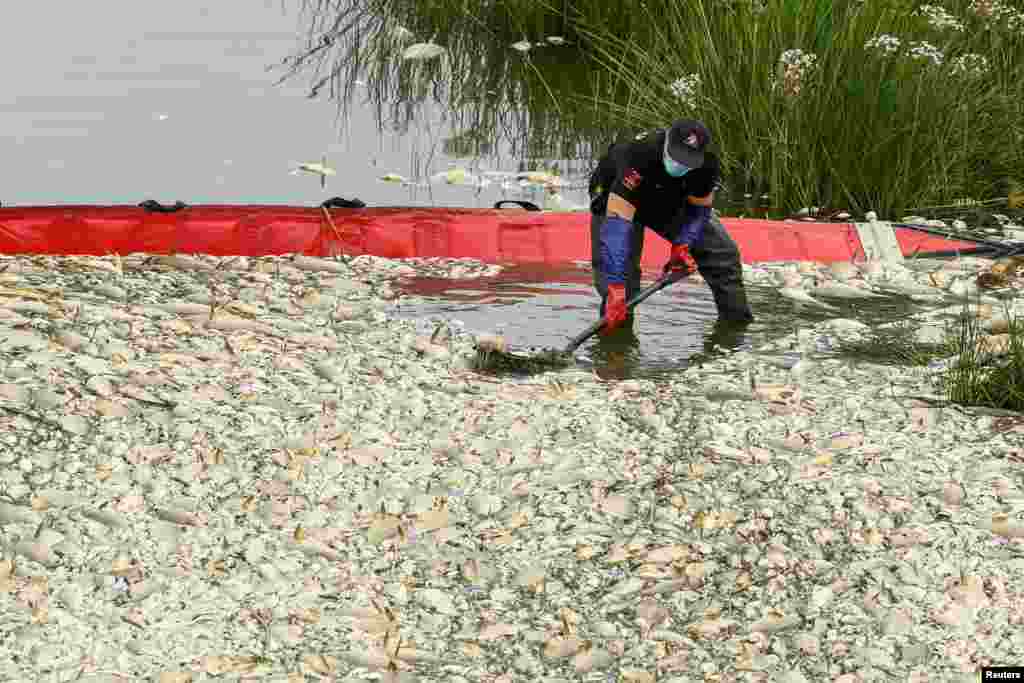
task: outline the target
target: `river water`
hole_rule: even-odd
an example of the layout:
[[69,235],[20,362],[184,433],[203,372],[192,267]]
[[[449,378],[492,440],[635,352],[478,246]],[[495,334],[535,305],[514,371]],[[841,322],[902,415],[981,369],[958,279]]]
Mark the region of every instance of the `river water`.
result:
[[[190,203],[258,203],[316,205],[331,196],[358,197],[370,205],[488,206],[505,195],[496,188],[477,193],[467,188],[440,186],[418,191],[379,181],[386,172],[409,176],[415,159],[431,159],[430,172],[444,171],[457,161],[442,152],[447,129],[429,122],[403,135],[387,126],[380,132],[369,109],[356,103],[350,118],[339,120],[337,104],[324,96],[308,99],[312,71],[275,86],[284,71],[267,69],[296,53],[308,28],[295,0],[255,0],[241,5],[198,0],[83,3],[65,3],[58,11],[44,4],[15,0],[0,27],[0,56],[8,67],[0,94],[0,153],[4,166],[0,200],[3,205],[137,203],[147,198]],[[337,173],[321,188],[318,176],[288,174],[297,162],[318,161],[324,153]]]
[[[592,338],[576,353],[579,363],[606,377],[660,377],[729,350],[752,349],[829,318],[850,317],[872,325],[900,320],[919,308],[904,297],[889,297],[857,302],[830,301],[840,310],[830,312],[797,307],[777,294],[777,288],[747,283],[748,298],[757,319],[745,328],[718,325],[715,305],[708,287],[702,282],[684,281],[654,295],[638,306],[634,334],[607,339]],[[443,278],[410,278],[399,288],[402,295],[393,305],[395,315],[421,320],[423,333],[429,333],[436,324],[446,319],[472,333],[501,332],[515,352],[565,347],[568,341],[597,319],[599,300],[590,283],[590,272],[581,268],[510,267],[496,277],[459,280]],[[822,355],[833,355],[836,350],[822,349]]]

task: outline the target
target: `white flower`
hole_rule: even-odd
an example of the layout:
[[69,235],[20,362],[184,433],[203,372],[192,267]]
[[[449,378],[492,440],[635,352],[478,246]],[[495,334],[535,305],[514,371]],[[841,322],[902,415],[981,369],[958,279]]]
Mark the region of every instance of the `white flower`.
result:
[[933,62],[937,66],[941,66],[944,60],[944,54],[935,46],[925,41],[921,41],[910,44],[907,54],[912,59],[928,60]]
[[963,32],[965,28],[962,22],[940,6],[926,4],[919,7],[916,14],[927,19],[929,25],[936,29],[941,30],[949,29],[958,32]]
[[794,66],[803,69],[809,69],[813,67],[818,57],[811,53],[806,53],[802,50],[798,49],[791,49],[785,51],[780,57],[780,62],[786,66]]
[[682,102],[685,107],[692,108],[696,106],[697,93],[698,89],[702,82],[699,74],[693,73],[679,78],[669,86],[674,96]]
[[901,46],[901,42],[899,38],[890,34],[881,34],[868,40],[864,45],[865,49],[872,50],[877,50],[889,54],[893,54],[897,52]]
[[974,78],[983,76],[989,71],[990,67],[987,57],[974,53],[969,53],[956,57],[951,63],[951,72],[955,75],[964,76]]

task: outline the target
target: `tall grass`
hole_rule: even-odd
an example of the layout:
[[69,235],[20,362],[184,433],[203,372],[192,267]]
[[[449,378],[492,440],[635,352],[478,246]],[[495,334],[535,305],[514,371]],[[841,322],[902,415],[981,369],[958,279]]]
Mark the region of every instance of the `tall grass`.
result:
[[1024,321],[1008,315],[1008,351],[995,357],[983,351],[980,342],[985,337],[980,318],[965,313],[960,319],[960,323],[949,340],[957,351],[954,362],[949,369],[939,376],[939,383],[948,400],[961,405],[990,407],[1024,412]]
[[[751,193],[770,192],[787,207],[838,204],[860,211],[874,209],[887,216],[911,206],[956,196],[985,196],[1014,175],[1024,175],[1020,112],[1024,43],[1021,35],[1002,30],[957,33],[947,38],[914,12],[916,3],[770,0],[763,7],[749,2],[712,3],[695,0],[644,3],[649,35],[614,34],[600,25],[589,25],[585,31],[600,48],[599,62],[621,81],[633,84],[629,100],[606,102],[624,120],[647,126],[689,112],[706,120],[717,134],[731,174]],[[991,74],[976,78],[952,74],[952,57],[977,51],[990,56]],[[904,55],[909,42],[927,39],[944,53],[942,65]],[[785,71],[780,59],[787,50],[799,50],[816,58],[813,66]],[[671,92],[672,81],[696,73],[702,81],[696,93],[682,99]],[[880,34],[892,34],[903,41],[895,55],[865,46]]]
[[1024,412],[1024,320],[1010,314],[1009,307],[1002,313],[1008,324],[1006,332],[1008,342],[1005,352],[995,353],[985,345],[993,339],[986,331],[979,307],[974,309],[965,301],[963,310],[956,320],[947,322],[941,340],[933,343],[920,341],[917,335],[919,324],[909,319],[886,329],[875,329],[862,336],[840,340],[839,353],[845,358],[885,365],[926,367],[936,361],[943,361],[946,367],[934,376],[935,387],[948,402],[966,406],[986,407]]
[[[448,119],[475,151],[505,140],[519,157],[592,158],[616,137],[688,114],[705,119],[716,135],[732,188],[756,195],[770,193],[774,207],[836,206],[898,217],[902,209],[958,198],[1005,194],[1006,185],[1024,176],[1024,27],[980,17],[968,0],[950,0],[943,5],[965,29],[937,28],[908,0],[399,0],[300,0],[311,21],[306,47],[283,63],[287,78],[312,71],[314,92],[327,86],[345,109],[360,99],[375,110],[380,127],[402,127],[428,102],[439,103],[449,112]],[[448,48],[448,57],[434,62],[403,62],[391,31],[399,24]],[[956,57],[974,53],[988,58],[989,71],[979,78],[953,74]],[[509,46],[518,40],[538,41],[549,35],[563,36],[571,45],[519,53]],[[927,40],[943,54],[941,66],[906,54],[912,43]],[[790,49],[815,57],[814,66],[785,68],[779,60]],[[898,37],[902,45],[893,55],[865,45],[884,33]],[[671,89],[674,80],[696,73],[701,85],[681,97]],[[359,78],[370,85],[364,92],[353,85]]]
[[[280,81],[303,76],[311,79],[310,96],[323,93],[338,101],[340,114],[346,117],[353,107],[368,107],[374,112],[379,129],[407,130],[427,104],[441,104],[444,122],[456,129],[460,154],[483,153],[504,141],[520,159],[540,157],[577,158],[589,156],[588,142],[607,133],[600,126],[618,125],[599,121],[593,102],[611,92],[602,85],[609,81],[586,56],[587,47],[572,39],[571,9],[559,0],[472,0],[301,0],[301,10],[309,26],[304,46],[270,70],[283,71]],[[444,59],[419,62],[400,59],[406,45],[430,39],[449,50]],[[533,41],[547,36],[566,36],[572,44],[558,48],[545,48],[521,54],[509,46],[525,37]],[[394,39],[393,32],[400,26],[411,31],[414,37],[404,43]],[[619,2],[623,10],[631,3]]]

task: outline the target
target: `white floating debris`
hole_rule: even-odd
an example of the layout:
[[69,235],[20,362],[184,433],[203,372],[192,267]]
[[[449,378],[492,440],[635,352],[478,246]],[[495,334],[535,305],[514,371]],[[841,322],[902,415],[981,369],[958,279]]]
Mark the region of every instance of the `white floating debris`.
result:
[[549,186],[562,186],[564,182],[561,177],[546,171],[528,171],[515,174],[514,178],[519,181],[520,185],[525,187],[530,186],[544,187]]
[[528,40],[522,40],[517,42],[510,45],[511,48],[517,51],[524,53],[529,51],[533,46]]
[[449,184],[450,185],[478,185],[481,181],[464,168],[454,168],[447,171],[435,174],[429,179],[433,182]]
[[865,288],[852,286],[841,282],[829,282],[825,281],[815,286],[812,291],[815,296],[821,296],[844,299],[864,299],[879,298],[882,296]]
[[837,318],[826,322],[826,328],[833,332],[839,333],[862,332],[869,329],[868,325],[858,320]]
[[418,43],[411,45],[404,50],[402,57],[406,60],[412,60],[421,61],[434,59],[444,55],[447,49],[433,42],[427,42],[423,43]]
[[300,164],[296,170],[303,171],[319,175],[328,176],[332,176],[336,175],[336,171],[322,163],[309,162]]
[[515,178],[518,173],[511,171],[483,171],[479,174],[487,178],[502,179]]
[[842,282],[845,282],[857,276],[859,272],[856,266],[849,262],[845,261],[839,261],[834,263],[830,264],[829,269],[833,277]]
[[319,176],[321,180],[321,186],[325,186],[326,177],[336,175],[336,171],[328,166],[326,156],[324,156],[320,162],[301,162],[297,164],[296,168],[289,173],[292,175],[297,175],[304,172]]
[[814,298],[805,290],[792,287],[781,287],[778,291],[782,296],[800,304],[804,304],[811,305],[831,310],[837,310],[834,306],[820,301]]

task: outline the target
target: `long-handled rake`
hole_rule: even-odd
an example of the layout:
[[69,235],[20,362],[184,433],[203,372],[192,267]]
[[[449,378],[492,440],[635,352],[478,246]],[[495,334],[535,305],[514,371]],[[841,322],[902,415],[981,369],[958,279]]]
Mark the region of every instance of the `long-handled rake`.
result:
[[[563,350],[550,349],[529,355],[517,354],[489,345],[478,344],[474,368],[479,371],[500,373],[504,372],[521,373],[534,373],[552,369],[572,366],[575,362],[574,353],[577,348],[599,331],[604,324],[603,318],[593,323],[571,340]],[[639,292],[626,303],[627,309],[631,311],[636,306],[657,292],[673,284],[685,276],[681,273],[669,273]]]

